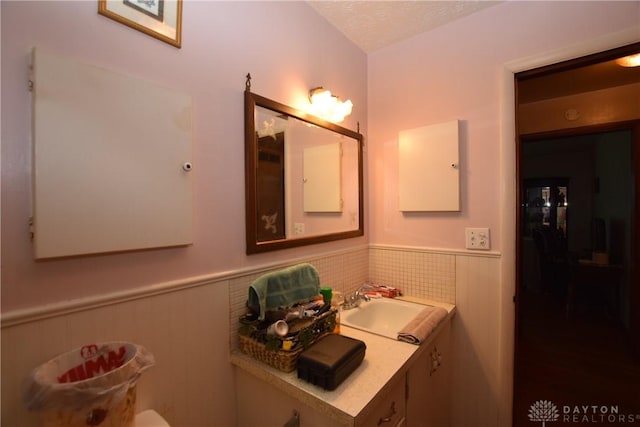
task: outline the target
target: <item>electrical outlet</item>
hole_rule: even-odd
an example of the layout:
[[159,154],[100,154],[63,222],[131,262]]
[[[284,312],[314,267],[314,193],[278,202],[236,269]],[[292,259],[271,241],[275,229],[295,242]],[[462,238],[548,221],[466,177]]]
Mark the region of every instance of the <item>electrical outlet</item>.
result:
[[304,234],[305,232],[305,224],[303,223],[294,223],[294,234],[298,235],[299,234]]
[[490,235],[489,228],[466,228],[465,231],[466,248],[476,250],[490,250]]

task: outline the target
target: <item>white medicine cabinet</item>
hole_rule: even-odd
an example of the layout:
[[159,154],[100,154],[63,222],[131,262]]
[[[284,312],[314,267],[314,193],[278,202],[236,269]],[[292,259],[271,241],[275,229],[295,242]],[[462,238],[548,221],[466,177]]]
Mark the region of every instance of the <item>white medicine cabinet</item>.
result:
[[459,120],[453,120],[448,122],[406,130],[399,132],[398,150],[399,154],[399,210],[405,212],[440,211],[460,211],[459,180]]
[[33,137],[33,212],[32,223],[34,254],[36,259],[185,245],[192,243],[192,133],[190,96],[144,80],[62,57],[36,48],[32,55]]

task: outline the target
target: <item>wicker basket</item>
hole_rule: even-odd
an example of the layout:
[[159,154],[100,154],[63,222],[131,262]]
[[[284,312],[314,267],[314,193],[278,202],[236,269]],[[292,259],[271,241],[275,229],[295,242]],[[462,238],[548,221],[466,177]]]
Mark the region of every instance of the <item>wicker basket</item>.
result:
[[266,329],[256,323],[242,325],[239,332],[239,349],[244,353],[283,372],[291,372],[296,369],[299,354],[323,336],[333,331],[336,323],[336,316],[337,310],[333,309],[315,318],[291,322],[288,336],[280,337],[266,334]]

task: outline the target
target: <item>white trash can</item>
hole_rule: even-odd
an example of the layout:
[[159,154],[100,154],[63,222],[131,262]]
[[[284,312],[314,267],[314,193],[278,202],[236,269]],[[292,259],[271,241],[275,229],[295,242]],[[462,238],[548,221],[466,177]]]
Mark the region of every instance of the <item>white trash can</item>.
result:
[[24,399],[27,408],[40,413],[43,427],[85,427],[90,426],[113,427],[134,427],[135,423],[136,383],[142,372],[154,365],[154,357],[144,347],[126,342],[108,342],[87,345],[61,355],[34,369],[28,379]]

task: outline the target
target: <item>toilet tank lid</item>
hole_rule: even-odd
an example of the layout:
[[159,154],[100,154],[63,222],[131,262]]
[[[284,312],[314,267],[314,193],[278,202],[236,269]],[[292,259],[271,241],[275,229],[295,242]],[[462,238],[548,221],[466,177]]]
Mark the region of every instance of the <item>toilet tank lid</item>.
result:
[[158,413],[153,410],[146,410],[137,414],[135,418],[135,427],[171,427]]

